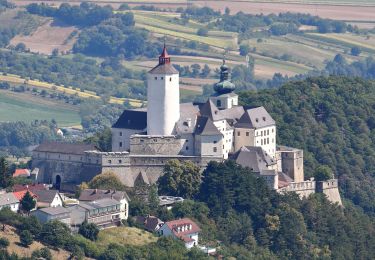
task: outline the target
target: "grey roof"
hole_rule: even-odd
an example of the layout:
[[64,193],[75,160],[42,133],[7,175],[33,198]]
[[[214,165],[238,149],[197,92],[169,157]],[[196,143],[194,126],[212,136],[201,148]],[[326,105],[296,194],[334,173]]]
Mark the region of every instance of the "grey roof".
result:
[[68,154],[83,155],[85,151],[95,151],[93,150],[99,151],[99,150],[95,145],[89,144],[68,143],[58,142],[46,142],[39,145],[39,146],[34,149],[34,151],[43,152],[48,152],[57,153]]
[[204,135],[208,136],[213,135],[221,135],[220,131],[217,128],[213,123],[211,119],[207,117],[201,116],[199,116],[197,120],[195,132],[196,135]]
[[93,201],[105,198],[112,198],[119,201],[125,198],[129,201],[129,198],[126,192],[122,191],[110,190],[90,189],[86,189],[82,191],[81,192],[79,199],[81,201]]
[[130,110],[126,109],[128,110],[124,110],[120,117],[112,127],[115,128],[121,128],[139,130],[144,130],[147,126],[147,111],[143,110]]
[[160,64],[155,67],[148,72],[151,74],[178,74],[179,72],[175,69],[173,65],[169,63],[164,63],[166,64]]
[[245,112],[244,108],[241,106],[236,106],[231,108],[223,110],[220,111],[221,115],[229,122],[227,123],[231,123],[233,124],[237,122],[242,116]]
[[156,231],[158,226],[161,226],[164,222],[158,218],[154,216],[137,216],[136,218],[136,222],[141,225],[143,225],[145,229],[151,232],[152,232]]
[[70,213],[70,211],[66,208],[59,206],[57,207],[50,207],[38,209],[40,211],[46,213],[50,215],[57,215]]
[[33,192],[37,197],[37,201],[40,202],[44,202],[51,203],[55,197],[58,192],[57,190],[34,190]]
[[1,194],[0,197],[0,206],[5,206],[7,205],[19,203],[19,200],[15,197],[13,193],[4,193],[6,194]]
[[262,170],[260,171],[260,175],[267,176],[269,176],[274,175],[272,176],[278,175],[277,171],[274,169],[270,169],[272,170]]
[[186,134],[193,133],[195,128],[196,123],[197,115],[199,111],[199,107],[198,106],[193,104],[194,103],[184,103],[180,104],[180,118],[176,124],[176,130],[177,134]]
[[267,154],[264,151],[261,147],[242,147],[241,149],[234,154],[231,158],[244,167],[248,167],[253,171],[259,173],[264,170],[268,170],[268,166],[275,165],[276,161],[273,159]]
[[203,116],[207,117],[214,121],[216,121],[223,120],[224,118],[221,113],[221,112],[213,102],[209,99],[200,109],[200,115]]
[[101,208],[117,205],[119,204],[119,201],[118,201],[114,199],[108,198],[103,198],[105,199],[100,199],[95,201],[87,202],[82,202],[78,205],[88,210],[96,209]]
[[251,128],[255,129],[264,127],[269,126],[275,125],[275,122],[263,106],[259,107],[246,110],[245,112],[239,120],[235,125],[235,127],[244,128]]

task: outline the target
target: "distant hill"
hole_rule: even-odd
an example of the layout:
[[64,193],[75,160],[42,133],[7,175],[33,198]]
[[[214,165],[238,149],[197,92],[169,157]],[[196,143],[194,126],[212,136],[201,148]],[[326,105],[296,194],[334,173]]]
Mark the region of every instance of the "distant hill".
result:
[[368,212],[375,212],[375,144],[375,82],[363,80],[358,78],[332,77],[310,78],[304,81],[292,82],[288,83],[279,89],[256,92],[241,92],[241,103],[248,105],[263,105],[270,112],[277,122],[278,128],[278,143],[285,144],[303,149],[305,154],[305,171],[307,177],[311,176],[315,168],[321,164],[328,165],[339,179],[342,195],[346,198],[351,200]]

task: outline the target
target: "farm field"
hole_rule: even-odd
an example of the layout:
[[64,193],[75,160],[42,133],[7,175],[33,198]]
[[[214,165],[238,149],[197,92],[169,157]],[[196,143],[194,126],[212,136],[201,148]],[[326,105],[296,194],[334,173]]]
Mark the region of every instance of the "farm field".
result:
[[[53,90],[72,95],[77,95],[83,98],[90,98],[99,99],[100,97],[96,95],[96,93],[89,91],[82,92],[79,88],[73,89],[73,87],[56,86],[53,84],[36,80],[27,80],[23,79],[17,75],[6,74],[8,75],[0,75],[0,81],[3,81],[11,83],[24,84],[35,87],[44,89]],[[131,106],[138,107],[142,106],[142,101],[135,99],[120,98],[114,97],[110,97],[109,103],[118,104],[123,104],[127,100]]]
[[77,109],[67,105],[61,104],[45,99],[30,96],[29,94],[8,92],[10,91],[0,90],[0,122],[17,121],[21,121],[30,122],[34,120],[49,120],[54,119],[58,122],[59,126],[73,126],[80,125],[80,117]]
[[50,55],[54,49],[58,49],[60,53],[63,52],[65,53],[71,51],[77,37],[71,37],[71,34],[75,31],[77,31],[77,28],[73,26],[66,26],[59,24],[54,23],[52,19],[48,19],[44,24],[40,26],[34,31],[28,35],[18,35],[12,39],[10,44],[15,46],[19,43],[24,43],[31,52],[35,53],[39,53],[43,54]]
[[208,36],[197,36],[197,29],[204,26],[197,23],[190,22],[185,25],[180,25],[173,22],[173,13],[164,14],[155,12],[134,12],[135,16],[136,26],[146,29],[154,33],[158,34],[171,36],[177,38],[184,40],[192,40],[212,46],[222,48],[230,47],[235,48],[236,46],[236,37],[234,33],[230,33],[214,31],[208,34]]
[[[202,7],[207,6],[217,10],[224,11],[225,7],[230,7],[232,14],[241,11],[246,13],[257,14],[261,13],[265,14],[287,12],[292,12],[307,13],[325,18],[350,21],[375,21],[375,2],[371,0],[372,6],[361,6],[355,1],[347,1],[353,5],[338,5],[340,0],[335,1],[326,1],[330,4],[324,4],[315,2],[316,4],[305,4],[305,1],[296,1],[292,3],[285,1],[267,1],[269,2],[241,1],[194,1],[194,4]],[[310,1],[306,2],[310,3]]]

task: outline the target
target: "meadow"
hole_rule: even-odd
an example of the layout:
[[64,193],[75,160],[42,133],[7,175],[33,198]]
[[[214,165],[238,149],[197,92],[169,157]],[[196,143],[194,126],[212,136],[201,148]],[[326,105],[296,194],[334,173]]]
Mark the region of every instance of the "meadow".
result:
[[30,122],[34,120],[50,120],[55,119],[58,123],[59,126],[75,126],[80,125],[81,120],[77,109],[71,106],[35,97],[30,97],[30,95],[19,93],[14,93],[0,89],[0,122],[19,121]]

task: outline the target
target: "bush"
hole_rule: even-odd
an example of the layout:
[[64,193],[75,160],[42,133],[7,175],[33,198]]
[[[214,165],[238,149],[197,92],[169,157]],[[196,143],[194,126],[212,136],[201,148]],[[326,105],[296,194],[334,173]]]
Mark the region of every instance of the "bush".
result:
[[0,249],[4,249],[8,247],[9,245],[9,240],[6,238],[0,238]]
[[208,34],[208,29],[204,28],[200,28],[199,30],[198,28],[197,35],[202,36],[207,36]]
[[354,56],[359,56],[361,52],[361,49],[358,47],[352,47],[351,50],[351,54]]
[[29,230],[23,230],[20,234],[20,243],[25,247],[27,247],[33,243],[33,237]]
[[32,252],[32,256],[31,254],[32,259],[37,259],[42,258],[46,260],[52,260],[52,255],[50,249],[46,247],[42,248],[40,250],[36,250]]
[[89,223],[85,222],[80,226],[79,230],[79,234],[80,234],[86,238],[91,240],[93,241],[97,240],[97,239],[99,232],[99,228],[93,223]]

